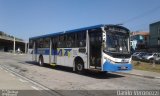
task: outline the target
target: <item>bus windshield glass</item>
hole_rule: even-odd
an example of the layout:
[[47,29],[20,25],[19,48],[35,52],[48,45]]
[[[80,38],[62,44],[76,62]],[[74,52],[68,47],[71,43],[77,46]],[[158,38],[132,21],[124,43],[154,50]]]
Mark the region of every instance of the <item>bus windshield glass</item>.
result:
[[106,52],[110,52],[113,53],[111,52],[120,53],[129,53],[128,48],[128,42],[129,38],[128,40],[129,37],[123,34],[110,34],[112,33],[105,35],[107,36],[106,39],[107,37],[106,42],[106,48],[103,50]]

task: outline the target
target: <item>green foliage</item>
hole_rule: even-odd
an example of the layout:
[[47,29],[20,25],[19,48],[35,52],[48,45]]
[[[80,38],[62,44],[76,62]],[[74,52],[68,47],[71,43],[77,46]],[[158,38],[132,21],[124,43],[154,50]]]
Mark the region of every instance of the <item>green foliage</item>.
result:
[[150,63],[144,62],[135,61],[132,61],[132,63],[134,67],[134,69],[142,70],[149,71],[156,72],[160,73],[160,64],[155,64],[155,67],[152,67],[154,66]]
[[141,62],[140,61],[136,61],[135,65],[137,66],[141,64]]

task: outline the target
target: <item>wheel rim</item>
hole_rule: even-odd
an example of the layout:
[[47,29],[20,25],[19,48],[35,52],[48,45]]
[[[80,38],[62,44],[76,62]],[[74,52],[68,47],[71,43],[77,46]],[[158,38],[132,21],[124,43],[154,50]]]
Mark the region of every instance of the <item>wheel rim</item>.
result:
[[83,65],[82,64],[78,64],[77,66],[77,70],[80,71],[84,70],[83,69]]

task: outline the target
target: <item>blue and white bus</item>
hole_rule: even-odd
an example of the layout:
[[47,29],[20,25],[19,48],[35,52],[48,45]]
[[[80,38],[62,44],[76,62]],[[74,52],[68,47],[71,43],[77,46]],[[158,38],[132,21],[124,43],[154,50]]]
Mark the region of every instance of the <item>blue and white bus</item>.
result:
[[37,62],[38,62],[41,67],[45,64],[50,64],[66,66],[74,68],[73,69],[73,71],[82,72],[86,69],[91,69],[110,72],[124,71],[128,71],[132,69],[131,59],[130,48],[130,34],[129,36],[130,31],[126,28],[121,26],[115,25],[95,25],[97,26],[92,26],[78,29],[61,32],[54,33],[35,37],[30,38],[29,41],[30,45],[33,49],[33,54],[32,59]]

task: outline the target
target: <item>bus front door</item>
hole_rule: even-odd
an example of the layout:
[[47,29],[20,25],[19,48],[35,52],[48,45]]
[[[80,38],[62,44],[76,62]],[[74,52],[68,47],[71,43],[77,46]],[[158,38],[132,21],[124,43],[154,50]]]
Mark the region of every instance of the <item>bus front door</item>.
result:
[[92,67],[96,69],[100,68],[101,66],[101,55],[102,57],[101,52],[101,46],[102,42],[101,44],[102,40],[102,32],[95,31],[91,32],[93,31],[89,32],[89,54],[90,52],[89,58],[90,62],[89,60],[90,64],[90,68],[92,68]]

